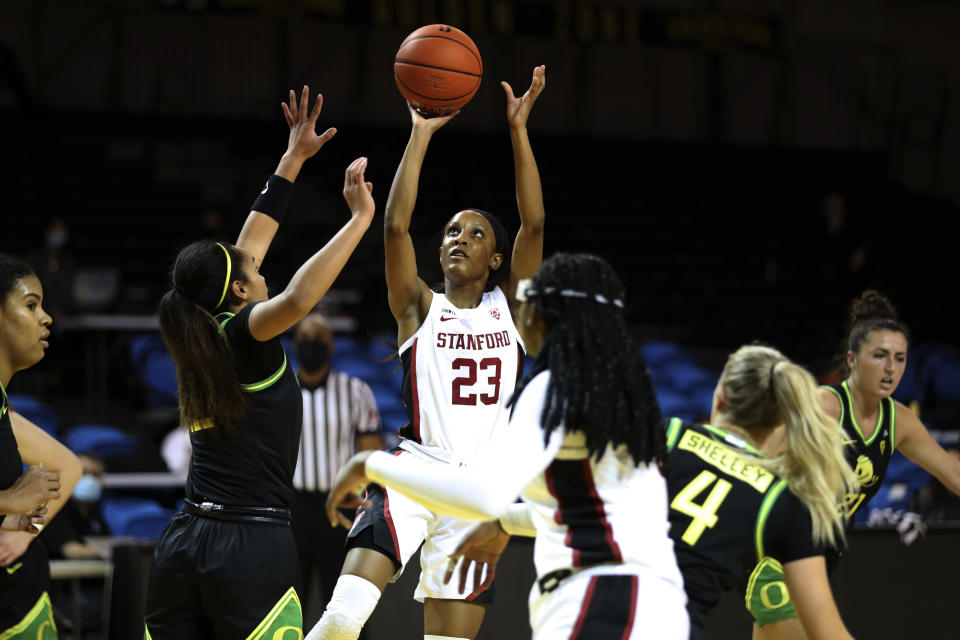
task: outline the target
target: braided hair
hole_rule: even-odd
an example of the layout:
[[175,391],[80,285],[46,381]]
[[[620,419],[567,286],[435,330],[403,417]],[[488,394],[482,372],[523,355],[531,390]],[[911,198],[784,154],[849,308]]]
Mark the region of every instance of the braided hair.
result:
[[587,254],[559,253],[546,260],[522,293],[548,328],[543,346],[530,372],[519,385],[511,404],[533,377],[546,369],[551,373],[541,420],[546,439],[562,423],[569,431],[578,430],[584,433],[591,456],[599,459],[608,445],[625,445],[636,463],[662,462],[666,459],[665,436],[651,378],[628,332],[624,311],[624,287],[612,267],[601,258]]
[[874,330],[886,330],[902,334],[909,344],[910,334],[908,327],[899,319],[897,311],[890,300],[875,290],[870,289],[865,291],[851,303],[848,320],[848,336],[846,341],[844,353],[839,355],[838,360],[839,369],[842,377],[848,376],[850,372],[845,356],[846,351],[858,353],[861,345]]

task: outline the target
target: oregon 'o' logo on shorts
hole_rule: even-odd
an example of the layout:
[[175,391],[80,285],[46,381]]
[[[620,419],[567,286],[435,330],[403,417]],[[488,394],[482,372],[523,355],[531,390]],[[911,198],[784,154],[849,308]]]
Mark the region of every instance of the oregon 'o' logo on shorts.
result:
[[272,638],[272,640],[303,640],[304,636],[300,627],[292,626],[284,626],[274,631]]
[[777,609],[784,606],[790,602],[790,597],[789,592],[784,581],[774,581],[763,585],[759,592],[761,602],[766,609]]

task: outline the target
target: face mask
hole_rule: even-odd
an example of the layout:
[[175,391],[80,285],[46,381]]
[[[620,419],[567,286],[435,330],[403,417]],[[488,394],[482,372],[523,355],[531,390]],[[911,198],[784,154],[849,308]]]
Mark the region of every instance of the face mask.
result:
[[100,499],[102,491],[100,481],[90,474],[84,474],[78,481],[74,489],[72,496],[81,503],[90,504],[97,502]]
[[314,371],[319,370],[328,364],[330,356],[330,350],[329,346],[326,342],[317,340],[302,340],[296,344],[296,354],[302,368],[307,371]]

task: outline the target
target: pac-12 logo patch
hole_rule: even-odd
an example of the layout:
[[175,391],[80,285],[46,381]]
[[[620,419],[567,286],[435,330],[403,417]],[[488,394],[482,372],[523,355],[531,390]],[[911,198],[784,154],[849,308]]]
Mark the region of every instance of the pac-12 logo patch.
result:
[[490,312],[491,316],[496,320],[500,320],[500,311],[497,309],[491,309]]

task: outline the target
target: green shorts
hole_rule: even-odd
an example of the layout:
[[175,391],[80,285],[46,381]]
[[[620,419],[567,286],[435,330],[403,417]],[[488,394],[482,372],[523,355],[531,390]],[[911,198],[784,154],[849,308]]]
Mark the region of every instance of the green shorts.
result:
[[757,565],[749,577],[745,597],[746,608],[752,615],[759,627],[767,624],[797,617],[784,578],[782,565],[772,557],[764,557]]
[[0,631],[0,640],[17,640],[21,639],[40,640],[57,640],[58,636],[49,595],[44,591],[36,603],[20,622],[12,627]]

